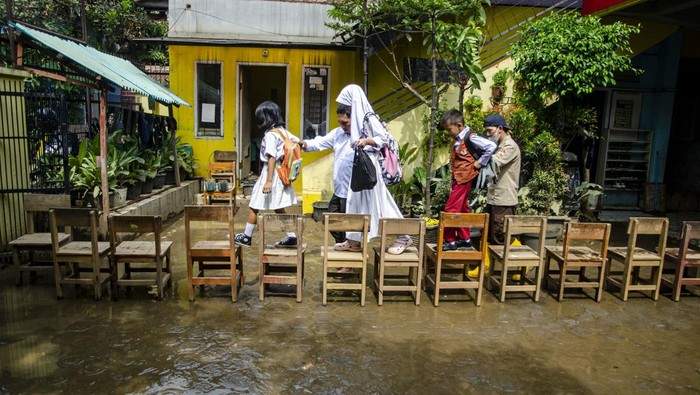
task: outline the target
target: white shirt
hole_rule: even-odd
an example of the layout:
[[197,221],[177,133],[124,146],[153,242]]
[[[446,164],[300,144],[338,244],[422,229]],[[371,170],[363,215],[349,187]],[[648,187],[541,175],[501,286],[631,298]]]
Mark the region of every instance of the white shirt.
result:
[[[267,163],[268,157],[274,157],[276,161],[280,160],[284,154],[284,142],[277,132],[269,131],[265,133],[265,134],[261,143],[260,156],[260,161]],[[298,142],[299,139],[284,129],[280,128],[277,130],[284,130],[284,132],[291,141]]]
[[341,198],[347,198],[349,188],[351,180],[354,157],[354,151],[351,141],[351,135],[345,132],[342,128],[338,127],[329,132],[324,136],[319,136],[310,140],[305,140],[306,144],[306,151],[320,151],[328,149],[333,149],[334,153],[334,170],[333,174],[334,186],[334,194]]
[[[469,141],[471,142],[471,146],[482,152],[478,160],[481,166],[485,166],[488,162],[496,150],[497,144],[475,133],[471,133],[469,136]],[[454,147],[455,151],[466,137],[470,130],[469,127],[465,127],[458,135],[455,139]]]

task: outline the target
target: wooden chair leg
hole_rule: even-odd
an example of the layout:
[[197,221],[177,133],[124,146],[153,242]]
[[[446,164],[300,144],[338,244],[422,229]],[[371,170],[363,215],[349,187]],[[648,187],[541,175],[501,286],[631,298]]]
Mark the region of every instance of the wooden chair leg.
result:
[[156,260],[156,279],[158,294],[158,298],[159,300],[163,300],[164,293],[163,291],[164,285],[162,282],[162,272],[163,258],[161,257],[157,257]]
[[676,270],[674,278],[673,288],[673,292],[672,296],[673,300],[677,302],[680,300],[680,296],[682,288],[682,283],[685,267],[684,262],[679,262],[676,266]]
[[479,264],[479,269],[478,286],[476,294],[476,301],[475,299],[476,306],[481,306],[484,286],[485,270],[486,270],[485,266],[485,262],[483,258],[482,259]]
[[434,298],[433,303],[436,308],[439,304],[440,288],[441,266],[441,259],[437,258],[436,257],[435,266],[434,291]]
[[558,262],[558,264],[560,269],[558,298],[557,296],[557,298],[559,302],[563,301],[565,289],[566,275],[567,272],[566,261]]
[[360,276],[361,274],[361,306],[365,306],[366,290],[366,277],[367,267],[366,256],[364,256],[363,259],[363,264],[362,266]]
[[322,293],[322,305],[326,306],[327,302],[327,294],[328,272],[328,264],[326,259],[324,258],[323,268],[323,272]]
[[545,289],[549,292],[550,280],[550,275],[551,255],[547,254],[544,260],[543,265],[544,269],[543,276],[543,285]]
[[94,292],[94,296],[95,300],[101,300],[102,296],[102,285],[100,281],[100,267],[101,263],[99,257],[93,257],[92,262],[92,273]]
[[13,246],[12,251],[12,258],[14,266],[17,268],[18,274],[17,284],[18,286],[23,284],[23,274],[22,270],[20,270],[21,263],[19,251],[15,248]]
[[[505,261],[502,262],[501,281],[499,292],[499,300],[501,303],[505,302],[506,294],[506,289],[508,278],[508,266],[507,264]],[[495,263],[490,266],[495,266]]]
[[265,286],[264,280],[265,272],[266,268],[264,263],[261,261],[259,264],[259,283],[258,281],[259,300],[262,301],[264,300]]
[[303,262],[304,258],[302,254],[301,261],[297,262],[296,281],[296,298],[297,302],[302,302],[303,279]]
[[237,268],[239,279],[238,283],[238,287],[241,288],[243,287],[244,283],[245,276],[244,271],[242,256],[242,251],[241,247],[237,247],[239,248],[236,248],[237,264]]
[[539,302],[540,296],[541,291],[544,261],[540,259],[539,263],[535,270],[536,270],[535,290],[534,295],[534,300],[535,302]]
[[663,269],[663,261],[661,261],[658,267],[652,268],[652,280],[656,287],[652,294],[652,297],[656,302],[659,298],[661,289],[661,284]]
[[382,260],[380,259],[379,263],[378,284],[378,304],[380,307],[383,303],[384,281],[385,270],[384,265]]
[[235,256],[230,263],[230,273],[231,277],[230,281],[231,287],[231,299],[233,303],[237,302],[238,296],[238,292],[239,276],[236,259],[235,260]]
[[625,269],[623,275],[621,287],[620,291],[620,296],[623,301],[628,301],[629,289],[632,279],[632,271],[633,269],[632,262],[625,261]]
[[416,266],[415,274],[415,280],[416,278],[415,287],[416,287],[415,304],[416,306],[420,305],[420,300],[422,292],[422,285],[423,275],[422,262],[419,262],[417,268]]
[[599,268],[598,282],[599,282],[598,286],[596,290],[596,302],[599,303],[601,302],[605,287],[604,288],[605,274],[605,269],[607,261],[608,260],[604,260]]
[[194,295],[193,274],[193,265],[194,263],[192,258],[188,256],[187,261],[187,266],[188,294],[188,298],[190,302],[194,301]]

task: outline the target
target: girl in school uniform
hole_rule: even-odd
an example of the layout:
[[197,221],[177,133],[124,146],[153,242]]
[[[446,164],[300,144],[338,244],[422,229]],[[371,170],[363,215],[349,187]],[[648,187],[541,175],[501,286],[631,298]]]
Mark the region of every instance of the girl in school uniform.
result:
[[[246,225],[243,233],[235,235],[235,242],[242,246],[251,246],[252,237],[257,221],[257,213],[261,210],[273,210],[278,213],[284,213],[284,209],[297,204],[297,199],[293,187],[285,187],[277,174],[276,163],[284,156],[282,133],[286,134],[286,137],[294,142],[299,142],[299,139],[284,128],[285,124],[278,105],[271,101],[265,101],[256,108],[255,115],[257,127],[264,133],[260,151],[260,159],[263,163],[262,171],[253,189],[249,205],[249,211]],[[278,246],[287,247],[296,246],[297,240],[295,233],[288,233],[286,238],[277,243]]]

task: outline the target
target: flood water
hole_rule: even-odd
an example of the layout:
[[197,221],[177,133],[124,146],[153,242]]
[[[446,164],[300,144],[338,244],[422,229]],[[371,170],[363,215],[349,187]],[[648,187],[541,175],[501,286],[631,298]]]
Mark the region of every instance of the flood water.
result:
[[[123,291],[117,301],[93,301],[91,291],[66,287],[65,299],[57,301],[51,280],[41,275],[34,284],[16,287],[14,267],[0,272],[0,392],[15,393],[321,393],[344,394],[369,393],[640,393],[696,393],[700,391],[700,297],[686,296],[677,304],[664,296],[657,302],[637,294],[626,303],[606,292],[600,305],[589,298],[573,296],[560,303],[544,293],[539,304],[515,295],[502,305],[491,293],[485,292],[483,305],[477,309],[470,299],[445,300],[435,309],[426,294],[417,308],[408,297],[391,297],[380,307],[371,291],[367,295],[367,305],[361,308],[357,298],[331,299],[326,307],[321,305],[321,262],[318,248],[322,227],[308,219],[306,233],[308,246],[304,301],[298,304],[293,297],[268,296],[263,303],[258,300],[256,248],[244,250],[246,284],[236,305],[230,302],[228,287],[206,288],[193,303],[187,301],[183,221],[180,217],[167,228],[165,237],[176,242],[172,251],[175,287],[162,302],[154,300],[145,290],[134,290],[127,296]],[[239,212],[239,230],[245,213]]]

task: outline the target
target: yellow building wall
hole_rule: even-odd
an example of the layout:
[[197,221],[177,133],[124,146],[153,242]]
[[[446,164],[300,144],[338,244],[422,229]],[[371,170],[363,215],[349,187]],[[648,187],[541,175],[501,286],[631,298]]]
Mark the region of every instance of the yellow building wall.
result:
[[[346,50],[213,46],[194,46],[172,45],[170,49],[170,90],[194,106],[175,108],[174,113],[178,123],[178,134],[184,142],[192,145],[196,162],[198,166],[197,175],[206,177],[209,160],[214,150],[236,150],[237,120],[238,104],[237,100],[238,66],[242,64],[279,65],[287,65],[287,113],[288,129],[297,136],[301,136],[302,84],[302,74],[303,66],[330,66],[328,123],[331,128],[335,125],[335,99],[345,85],[358,82],[357,69],[358,60],[355,52]],[[195,95],[195,66],[196,62],[218,62],[222,64],[223,90],[223,138],[207,138],[195,137],[195,121],[194,117]],[[323,191],[332,192],[332,166],[329,166],[330,152],[324,153],[304,153],[303,158],[303,167],[302,176],[296,181],[294,186],[298,196],[302,197],[304,212],[310,212],[314,201],[321,200]]]

